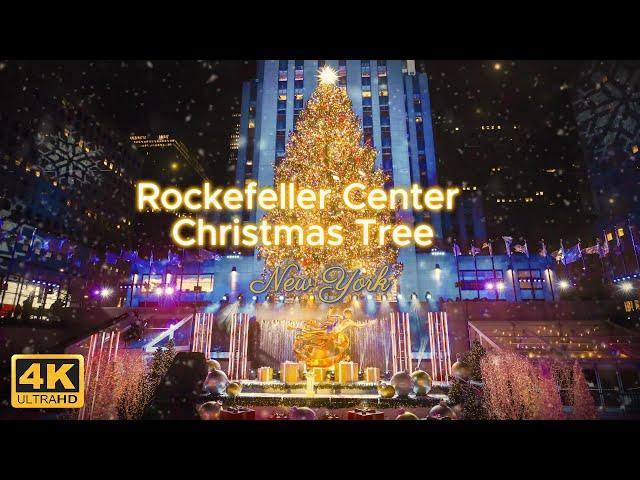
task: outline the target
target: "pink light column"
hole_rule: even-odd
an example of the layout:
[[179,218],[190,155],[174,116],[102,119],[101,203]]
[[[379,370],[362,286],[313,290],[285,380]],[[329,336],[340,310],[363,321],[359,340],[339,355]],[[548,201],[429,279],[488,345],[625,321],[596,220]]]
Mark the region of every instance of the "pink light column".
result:
[[448,336],[448,324],[446,312],[428,312],[428,319],[431,359],[433,381],[444,382],[448,382],[451,372],[450,348]]
[[229,364],[229,379],[234,380],[241,380],[247,378],[247,358],[248,340],[249,318],[248,314],[244,313],[241,314],[235,313],[232,315]]

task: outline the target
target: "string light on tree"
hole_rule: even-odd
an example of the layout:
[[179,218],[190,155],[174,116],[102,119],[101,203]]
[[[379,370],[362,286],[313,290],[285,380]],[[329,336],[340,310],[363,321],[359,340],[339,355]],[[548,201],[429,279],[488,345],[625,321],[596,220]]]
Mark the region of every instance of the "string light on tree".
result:
[[[294,132],[290,135],[286,149],[286,157],[275,167],[275,184],[290,182],[300,188],[329,189],[335,192],[342,192],[349,185],[356,182],[366,186],[367,190],[373,188],[383,188],[388,177],[383,171],[375,168],[376,151],[368,144],[362,142],[363,134],[345,89],[336,86],[337,73],[329,67],[324,67],[319,73],[319,84],[300,115]],[[360,228],[346,228],[343,233],[343,241],[339,248],[330,246],[312,247],[308,246],[264,245],[260,248],[267,270],[294,262],[302,267],[304,274],[318,278],[325,266],[340,265],[349,270],[359,268],[371,274],[384,266],[390,266],[395,276],[400,273],[401,267],[397,262],[398,248],[394,245],[372,241],[367,245],[363,245]],[[365,203],[362,209],[354,210],[345,206],[340,194],[327,196],[325,208],[319,209],[270,210],[263,218],[272,225],[300,225],[304,227],[318,225],[326,229],[333,224],[356,226],[356,220],[371,219],[379,225],[399,225],[395,209],[375,210]],[[366,198],[358,192],[354,192],[354,201],[361,201]]]

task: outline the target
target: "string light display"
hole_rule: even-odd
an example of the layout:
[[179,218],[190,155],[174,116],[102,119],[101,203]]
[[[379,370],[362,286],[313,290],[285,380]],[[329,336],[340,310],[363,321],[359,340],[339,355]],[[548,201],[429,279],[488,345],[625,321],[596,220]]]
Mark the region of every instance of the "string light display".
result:
[[[360,230],[354,222],[358,219],[373,219],[377,224],[398,225],[395,210],[374,210],[368,207],[356,211],[345,207],[339,195],[348,184],[358,182],[370,188],[383,188],[388,177],[383,171],[375,168],[376,151],[367,143],[362,142],[362,131],[346,90],[335,85],[336,74],[323,70],[320,74],[320,82],[298,119],[295,132],[290,135],[286,150],[286,156],[275,168],[275,183],[292,182],[300,188],[321,189],[330,189],[336,194],[328,196],[325,209],[300,210],[270,210],[264,218],[271,224],[311,226],[317,224],[326,230],[328,226],[338,224],[344,226],[343,243],[340,247],[330,246],[321,247],[276,245],[260,246],[260,252],[264,259],[268,270],[289,263],[294,262],[301,266],[306,275],[318,278],[325,266],[338,263],[348,269],[359,268],[371,273],[386,265],[390,266],[396,279],[402,267],[397,263],[398,249],[393,244],[381,245],[373,241],[363,246]],[[356,193],[353,198],[360,201],[365,200]]]

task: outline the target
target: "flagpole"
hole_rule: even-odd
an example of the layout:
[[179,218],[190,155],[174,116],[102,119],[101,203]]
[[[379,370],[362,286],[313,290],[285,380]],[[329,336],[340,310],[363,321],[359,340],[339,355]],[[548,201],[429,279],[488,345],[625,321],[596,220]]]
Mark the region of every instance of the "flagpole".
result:
[[495,270],[495,266],[493,254],[492,249],[492,243],[490,239],[488,243],[489,245],[489,251],[491,259],[492,269],[492,275],[494,284],[496,300],[500,299],[499,298],[499,291],[498,291],[496,275]]
[[637,268],[640,273],[640,259],[639,259],[635,241],[633,234],[631,223],[630,219],[627,220],[631,240],[637,267]]
[[534,300],[536,299],[535,290],[534,280],[533,278],[528,247],[527,241],[525,239],[525,250],[527,257],[528,266],[530,282],[531,289],[532,295],[532,299]]
[[624,254],[624,250],[622,242],[618,234],[618,229],[617,225],[613,227],[616,235],[617,245],[617,246],[619,250],[623,265],[623,267],[625,275],[628,275],[628,270]]
[[180,267],[181,272],[180,279],[180,286],[178,292],[178,305],[181,306],[181,297],[183,281],[184,273],[185,254],[185,250],[183,247],[182,252],[182,259]]
[[562,258],[561,260],[563,264],[563,270],[565,277],[568,277],[567,267],[566,260],[565,256],[566,254],[564,247],[563,241],[561,238],[560,242],[561,244]]
[[611,250],[609,246],[609,242],[607,238],[607,234],[605,230],[603,230],[603,237],[607,248],[607,252],[609,271],[609,276],[612,278],[607,278],[607,281],[610,281],[615,275],[614,266],[615,268],[614,262],[613,264],[612,254]]
[[460,280],[459,261],[459,252],[460,254],[458,243],[457,245],[457,240],[454,239],[454,254],[456,261],[456,265],[458,284],[458,288],[460,301],[462,301],[462,297]]
[[555,301],[555,296],[554,292],[552,279],[551,274],[551,270],[549,264],[548,257],[545,257],[545,260],[548,279],[549,279],[550,291],[552,297],[552,301]]
[[[553,284],[551,274],[551,270],[549,264],[547,249],[543,239],[541,239],[541,243],[542,247],[541,254],[544,253],[545,263],[547,275],[549,283],[550,292],[552,297],[552,301],[555,301],[555,297],[553,288]],[[544,297],[544,292],[543,295]]]
[[[603,258],[602,251],[602,247],[600,243],[600,239],[596,237],[596,242],[598,250],[598,255],[601,265],[602,275],[603,285],[606,285],[607,281],[607,279]],[[605,240],[606,242],[606,237]]]
[[480,299],[480,286],[478,277],[477,260],[476,256],[475,243],[473,239],[471,242],[472,248],[472,252],[474,260],[474,268],[475,276],[477,291],[477,298]]
[[[514,301],[518,301],[516,288],[515,281],[515,270],[513,267],[512,259],[511,248],[512,237],[508,237],[502,236],[505,243],[506,252],[508,257],[509,262],[508,267],[511,267],[512,284],[513,288],[514,297]],[[507,242],[507,238],[509,239]]]

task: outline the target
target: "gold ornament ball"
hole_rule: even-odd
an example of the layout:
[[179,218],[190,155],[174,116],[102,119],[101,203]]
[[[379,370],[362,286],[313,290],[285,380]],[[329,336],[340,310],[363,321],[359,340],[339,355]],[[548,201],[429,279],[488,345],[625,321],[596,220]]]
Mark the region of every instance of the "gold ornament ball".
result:
[[222,395],[228,385],[229,380],[225,372],[216,369],[209,372],[204,382],[204,387],[207,392],[214,395]]
[[409,412],[405,412],[397,416],[395,420],[419,420],[419,418],[413,413]]
[[391,380],[391,384],[395,389],[398,397],[407,397],[413,388],[413,380],[412,376],[405,372],[399,372],[392,376]]
[[441,420],[442,419],[453,419],[455,416],[454,411],[450,407],[449,408],[443,400],[439,404],[431,408],[428,415],[428,418]]
[[393,386],[382,382],[378,384],[377,388],[378,394],[379,394],[381,398],[392,398],[395,394],[395,389]]
[[453,377],[459,378],[464,380],[468,380],[471,375],[471,369],[467,364],[463,362],[458,360],[452,365],[451,369]]
[[431,390],[432,384],[432,379],[430,375],[426,372],[421,370],[415,370],[411,375],[415,384],[413,388],[414,392],[417,396],[422,396],[426,395]]
[[226,392],[229,397],[236,397],[242,390],[242,386],[240,383],[236,382],[230,382],[226,389]]
[[221,370],[221,368],[220,364],[217,360],[211,359],[206,361],[209,373],[210,372],[214,370]]

